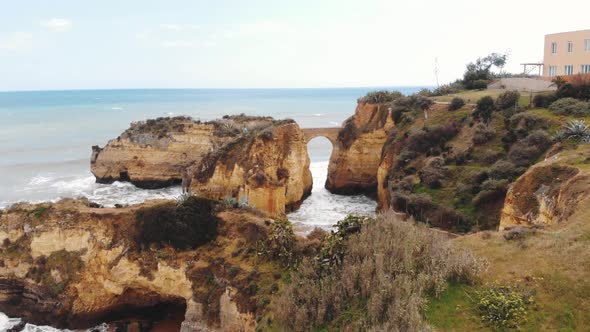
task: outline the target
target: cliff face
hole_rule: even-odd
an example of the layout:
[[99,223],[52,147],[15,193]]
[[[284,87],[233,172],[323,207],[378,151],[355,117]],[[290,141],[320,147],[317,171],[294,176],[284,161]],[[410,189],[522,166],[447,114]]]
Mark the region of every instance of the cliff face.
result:
[[255,306],[261,295],[255,285],[274,282],[275,276],[270,272],[263,272],[257,268],[258,261],[248,249],[266,236],[266,226],[260,218],[240,210],[230,210],[218,213],[221,220],[217,239],[197,249],[180,251],[169,247],[140,249],[135,241],[136,228],[135,213],[138,209],[156,204],[152,202],[121,209],[101,208],[88,208],[88,202],[78,200],[66,200],[54,204],[18,205],[0,213],[0,310],[12,316],[23,317],[27,322],[72,328],[87,328],[103,321],[122,321],[131,319],[147,326],[157,320],[173,318],[182,323],[182,331],[254,331],[256,325],[254,315],[263,308]]
[[94,145],[91,158],[91,170],[99,183],[111,183],[115,181],[128,181],[139,187],[152,189],[180,183],[182,178],[181,174],[183,169],[194,163],[198,163],[207,152],[218,147],[232,137],[216,134],[216,128],[220,127],[213,123],[202,123],[193,121],[189,118],[179,117],[177,118],[165,118],[135,123],[118,137],[108,142],[104,149]]
[[536,225],[550,225],[566,221],[576,211],[590,209],[587,202],[590,195],[590,146],[583,145],[574,150],[560,152],[529,168],[509,189],[506,198],[500,221],[500,231],[510,226],[521,225],[529,226]]
[[98,182],[129,181],[142,188],[155,188],[181,183],[200,195],[214,199],[232,198],[249,204],[272,215],[281,215],[287,210],[297,207],[311,190],[312,182],[306,145],[301,130],[294,121],[277,121],[267,117],[250,117],[241,115],[203,123],[182,117],[157,119],[134,124],[119,137],[110,141],[104,148],[94,147],[91,159],[91,169]]
[[191,190],[199,195],[214,199],[223,199],[227,197],[234,197],[240,204],[244,202],[274,216],[283,215],[286,211],[296,208],[311,191],[312,183],[311,173],[309,167],[310,162],[303,133],[297,124],[293,122],[288,122],[281,124],[275,125],[257,134],[241,136],[230,142],[220,149],[212,151],[205,156],[200,164],[192,174]]
[[377,172],[381,159],[381,152],[389,132],[394,126],[389,105],[385,104],[375,104],[359,102],[354,115],[345,121],[343,128],[339,134],[330,159],[326,188],[334,193],[350,194],[362,192],[375,192],[377,185]]

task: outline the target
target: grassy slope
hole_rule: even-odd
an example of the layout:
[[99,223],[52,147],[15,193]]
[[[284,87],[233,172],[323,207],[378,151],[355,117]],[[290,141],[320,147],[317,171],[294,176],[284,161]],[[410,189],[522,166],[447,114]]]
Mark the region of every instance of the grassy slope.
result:
[[[584,331],[590,328],[590,221],[590,197],[586,197],[578,206],[577,212],[565,222],[547,228],[523,241],[506,241],[500,233],[493,233],[486,239],[481,232],[455,239],[457,245],[471,249],[478,255],[487,259],[491,265],[482,277],[482,284],[473,287],[452,285],[440,299],[432,299],[426,312],[427,319],[439,330],[450,331],[466,331],[486,329],[479,320],[476,304],[473,300],[475,291],[486,284],[497,282],[504,284],[522,285],[536,293],[534,306],[529,310],[528,320],[520,329],[527,331]],[[581,153],[590,156],[590,147],[586,146],[569,153]],[[590,168],[587,164],[575,164],[586,172]]]
[[[470,104],[474,104],[481,98],[485,96],[490,96],[495,99],[505,91],[503,90],[467,90],[454,94],[434,97],[433,100],[440,102],[449,102],[455,97],[459,97],[465,100],[466,103]],[[531,98],[531,93],[527,91],[520,91],[521,97],[519,101],[519,106],[528,106],[533,97],[538,94],[542,94],[543,93],[533,92]]]

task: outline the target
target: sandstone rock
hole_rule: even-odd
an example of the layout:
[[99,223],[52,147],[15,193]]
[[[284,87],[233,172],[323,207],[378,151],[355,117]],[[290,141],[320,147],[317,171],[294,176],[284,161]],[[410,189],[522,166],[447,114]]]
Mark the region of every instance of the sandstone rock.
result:
[[577,209],[588,209],[588,206],[579,206],[580,202],[590,194],[590,171],[585,167],[580,167],[579,161],[590,154],[590,146],[584,145],[573,151],[563,151],[533,166],[517,179],[515,183],[509,188],[502,211],[499,229],[502,230],[512,226],[521,225],[529,226],[536,225],[549,225],[565,221]]
[[110,141],[104,148],[94,147],[91,159],[91,169],[98,182],[129,181],[142,188],[156,188],[183,182],[183,189],[190,189],[195,193],[211,199],[233,198],[257,208],[274,216],[282,215],[286,211],[296,208],[311,191],[312,182],[305,139],[299,126],[292,120],[277,121],[267,117],[250,117],[241,115],[204,123],[185,118],[166,118],[135,123],[118,138]]
[[334,193],[349,194],[363,192],[375,192],[377,188],[377,175],[379,166],[381,162],[381,153],[389,132],[394,126],[389,106],[385,104],[381,105],[359,102],[354,115],[345,121],[344,126],[339,135],[330,159],[326,188]]
[[289,122],[273,126],[260,134],[240,137],[218,150],[214,150],[203,158],[203,162],[193,175],[191,187],[193,193],[213,199],[236,198],[239,202],[246,203],[273,216],[283,215],[286,211],[296,208],[311,191],[312,181],[305,138],[299,126],[293,122]]
[[[248,289],[247,271],[258,269],[251,260],[240,261],[224,248],[246,244],[247,239],[241,230],[245,228],[260,229],[266,234],[264,219],[239,209],[220,212],[221,222],[217,242],[208,247],[182,251],[167,248],[164,256],[156,249],[139,249],[135,239],[136,229],[135,210],[160,203],[154,201],[124,208],[89,208],[84,201],[67,200],[53,204],[43,204],[48,210],[41,217],[30,218],[30,212],[38,209],[38,205],[22,205],[19,209],[4,211],[0,217],[0,233],[13,238],[13,234],[20,234],[10,252],[0,248],[0,259],[5,264],[0,269],[0,311],[34,324],[50,325],[62,328],[88,328],[102,322],[119,321],[129,330],[137,330],[137,325],[131,322],[141,322],[142,328],[174,311],[181,310],[184,315],[183,331],[226,331],[230,330],[253,331],[256,326],[255,318],[256,301]],[[225,269],[230,263],[242,268],[230,275]],[[275,279],[271,272],[259,272],[256,278]],[[22,227],[25,222],[31,224],[30,234],[23,235]],[[59,261],[60,257],[75,258],[80,262]],[[209,292],[210,287],[217,287],[218,291]]]

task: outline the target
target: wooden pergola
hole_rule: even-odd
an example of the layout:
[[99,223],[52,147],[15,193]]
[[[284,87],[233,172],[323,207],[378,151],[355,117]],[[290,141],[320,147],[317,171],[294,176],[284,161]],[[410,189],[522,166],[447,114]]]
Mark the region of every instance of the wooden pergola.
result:
[[[542,63],[521,63],[521,66],[522,64],[524,68],[523,73],[526,75],[530,74],[535,68],[535,67],[538,68],[538,75],[541,76],[542,76],[542,72],[544,64]],[[533,68],[529,68],[527,71],[527,66]]]

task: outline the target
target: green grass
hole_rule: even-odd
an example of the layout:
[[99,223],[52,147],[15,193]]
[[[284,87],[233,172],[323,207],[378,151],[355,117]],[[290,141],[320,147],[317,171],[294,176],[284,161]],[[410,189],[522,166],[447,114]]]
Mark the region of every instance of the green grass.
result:
[[446,291],[438,298],[430,295],[425,312],[425,316],[427,320],[436,330],[447,331],[465,331],[488,330],[481,322],[476,309],[472,294],[475,289],[471,286],[455,283],[450,283]]
[[[458,97],[464,99],[467,104],[474,104],[480,99],[485,96],[491,96],[494,100],[501,94],[506,91],[500,90],[467,90],[454,94],[434,97],[433,100],[441,102],[450,102],[454,97]],[[528,106],[531,100],[530,92],[524,91],[520,92],[519,106]],[[536,93],[532,93],[532,97],[538,94],[543,94],[541,93]]]

